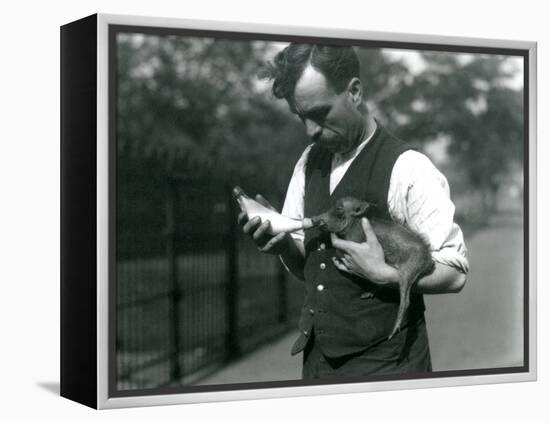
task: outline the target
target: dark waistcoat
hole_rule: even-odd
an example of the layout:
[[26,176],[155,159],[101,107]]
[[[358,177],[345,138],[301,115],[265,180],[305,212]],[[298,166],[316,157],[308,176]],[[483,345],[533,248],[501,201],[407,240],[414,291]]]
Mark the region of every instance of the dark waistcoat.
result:
[[[299,323],[301,334],[294,344],[292,354],[302,351],[314,330],[315,340],[327,357],[337,357],[361,351],[387,338],[393,327],[397,313],[399,298],[398,291],[380,287],[370,281],[339,271],[330,260],[335,256],[335,251],[330,242],[330,236],[316,229],[306,231],[305,241],[306,257],[305,270],[305,299]],[[313,216],[325,212],[341,197],[352,196],[376,205],[379,217],[390,219],[387,202],[391,172],[395,162],[400,154],[410,148],[378,126],[372,138],[352,163],[341,181],[331,195],[329,188],[332,154],[315,144],[310,151],[306,168],[305,205],[305,216]],[[412,295],[409,313],[403,325],[423,317],[424,305],[422,295]]]

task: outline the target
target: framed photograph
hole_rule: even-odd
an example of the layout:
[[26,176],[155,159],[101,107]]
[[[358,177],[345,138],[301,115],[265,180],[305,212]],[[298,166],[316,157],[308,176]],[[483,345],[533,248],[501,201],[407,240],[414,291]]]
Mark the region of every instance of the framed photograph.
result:
[[525,381],[536,380],[536,42],[465,38],[95,14],[61,27],[61,395],[94,408],[108,408]]

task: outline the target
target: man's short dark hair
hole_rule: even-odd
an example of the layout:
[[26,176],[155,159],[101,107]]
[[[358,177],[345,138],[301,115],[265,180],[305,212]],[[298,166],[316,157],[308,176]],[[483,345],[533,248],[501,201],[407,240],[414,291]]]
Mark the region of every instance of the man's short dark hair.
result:
[[296,84],[306,67],[310,64],[317,70],[322,73],[337,93],[342,92],[353,77],[359,77],[360,66],[358,58],[352,47],[304,44],[290,44],[276,55],[273,62],[268,62],[260,74],[260,78],[273,80],[272,91],[275,97],[291,100],[293,95]]

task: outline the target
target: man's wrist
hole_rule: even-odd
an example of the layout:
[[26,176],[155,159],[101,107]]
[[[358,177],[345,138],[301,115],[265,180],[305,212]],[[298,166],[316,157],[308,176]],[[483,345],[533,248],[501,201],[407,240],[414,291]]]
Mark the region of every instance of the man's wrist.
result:
[[394,267],[386,265],[381,271],[378,283],[379,284],[389,288],[399,288],[399,277],[398,270]]

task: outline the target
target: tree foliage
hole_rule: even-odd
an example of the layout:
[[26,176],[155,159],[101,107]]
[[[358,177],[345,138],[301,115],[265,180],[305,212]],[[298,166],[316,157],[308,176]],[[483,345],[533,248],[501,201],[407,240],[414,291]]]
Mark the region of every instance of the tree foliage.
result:
[[304,134],[296,121],[260,87],[256,76],[269,46],[265,43],[238,42],[205,38],[140,36],[125,36],[118,41],[118,54],[117,135],[121,158],[129,152],[167,151],[180,172],[202,173],[222,179],[229,178],[242,185],[246,180],[254,190],[275,185],[279,189],[273,190],[280,196],[294,164],[288,157],[296,157],[305,145]]
[[489,196],[494,195],[509,172],[523,162],[523,91],[511,88],[507,82],[512,75],[505,67],[506,61],[504,57],[475,55],[466,61],[457,54],[445,53],[424,53],[422,57],[426,65],[425,70],[404,82],[400,91],[390,100],[398,109],[395,121],[402,121],[397,130],[408,140],[421,145],[431,140],[444,139],[449,140],[447,151],[451,163],[465,175],[465,186]]
[[[117,140],[121,160],[133,151],[142,154],[165,152],[171,165],[183,172],[196,172],[250,186],[252,190],[268,192],[280,200],[283,195],[295,161],[307,143],[302,125],[290,115],[283,101],[273,99],[266,85],[258,81],[257,74],[263,62],[274,54],[272,43],[258,41],[254,42],[194,37],[137,35],[120,35],[117,44]],[[362,67],[362,77],[370,107],[378,118],[402,139],[420,147],[437,139],[447,139],[447,152],[450,163],[463,174],[466,187],[483,192],[495,192],[510,169],[523,162],[523,90],[512,89],[506,82],[511,75],[504,57],[493,55],[465,55],[437,52],[421,52],[422,71],[413,72],[405,61],[392,58],[379,49],[357,49]]]

